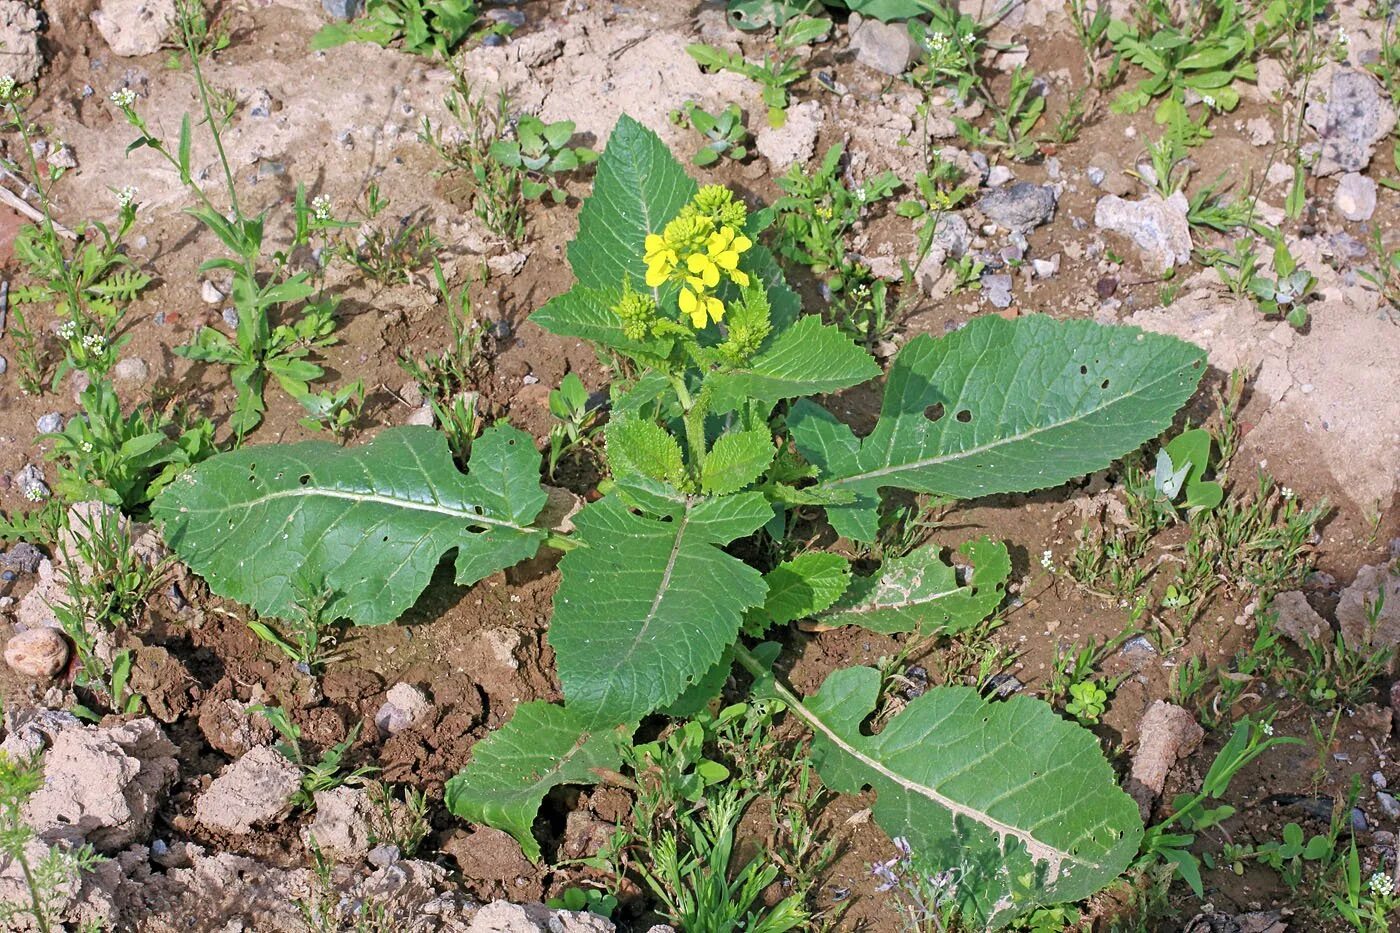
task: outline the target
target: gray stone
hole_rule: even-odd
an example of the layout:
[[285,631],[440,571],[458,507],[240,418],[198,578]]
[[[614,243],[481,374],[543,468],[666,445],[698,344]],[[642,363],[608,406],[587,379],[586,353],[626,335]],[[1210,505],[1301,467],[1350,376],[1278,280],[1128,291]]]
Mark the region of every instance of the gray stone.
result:
[[37,571],[44,555],[34,545],[27,542],[17,542],[6,551],[0,554],[0,565],[26,573],[33,573]]
[[782,127],[763,126],[756,134],[755,148],[769,163],[774,170],[784,170],[794,163],[804,163],[812,157],[823,119],[822,108],[818,101],[810,100],[788,107],[787,117]]
[[44,434],[57,433],[63,431],[64,421],[62,415],[56,412],[50,412],[39,417],[36,421],[36,428],[39,433]]
[[227,326],[236,331],[238,324],[238,315],[236,310],[232,307],[226,307],[221,311],[221,316]]
[[1400,802],[1392,795],[1384,791],[1379,791],[1376,796],[1381,808],[1388,820],[1395,820],[1400,819]]
[[989,302],[997,308],[1006,308],[1010,306],[1013,300],[1012,289],[1013,280],[1011,274],[990,274],[982,276],[981,281],[982,292]]
[[1054,215],[1057,199],[1055,188],[1027,182],[1020,182],[993,190],[977,201],[977,208],[990,220],[1004,228],[1024,233],[1050,221]]
[[1098,228],[1130,237],[1141,252],[1144,266],[1151,272],[1160,273],[1173,268],[1176,264],[1189,262],[1191,252],[1190,226],[1187,216],[1189,205],[1184,194],[1177,192],[1165,200],[1155,193],[1135,201],[1129,201],[1115,195],[1105,195],[1096,205],[1094,221]]
[[1352,649],[1371,648],[1400,648],[1400,575],[1393,575],[1385,565],[1368,565],[1360,568],[1353,583],[1343,591],[1336,607],[1336,618],[1345,641]]
[[1318,134],[1320,141],[1319,159],[1314,167],[1314,175],[1325,176],[1343,172],[1359,172],[1365,169],[1371,160],[1376,144],[1390,134],[1395,124],[1396,115],[1375,79],[1364,72],[1338,67],[1334,72],[1324,100],[1310,102],[1306,109],[1304,118]]
[[39,14],[36,8],[19,0],[0,0],[0,46],[3,50],[4,62],[0,72],[11,75],[17,83],[23,84],[36,79],[43,61],[38,40],[40,25]]
[[1334,204],[1338,211],[1348,220],[1358,222],[1369,220],[1376,209],[1377,201],[1377,185],[1372,179],[1354,172],[1348,172],[1340,178],[1334,194]]
[[855,54],[856,61],[882,73],[892,76],[898,76],[908,69],[919,51],[904,22],[883,23],[873,19],[861,19],[859,23],[851,29],[850,46]]
[[338,861],[360,860],[370,851],[370,821],[373,805],[366,791],[361,787],[342,786],[314,794],[315,816],[312,822],[300,831],[303,843],[309,851],[314,846],[324,854]]
[[363,8],[363,0],[321,0],[321,5],[326,14],[336,20],[346,21],[356,18]]
[[1322,642],[1327,638],[1329,627],[1326,621],[1313,609],[1301,591],[1286,591],[1275,596],[1269,607],[1276,613],[1275,628],[1299,645]]
[[993,188],[1004,186],[1014,180],[1014,174],[1007,166],[998,165],[990,168],[987,176],[986,185]]

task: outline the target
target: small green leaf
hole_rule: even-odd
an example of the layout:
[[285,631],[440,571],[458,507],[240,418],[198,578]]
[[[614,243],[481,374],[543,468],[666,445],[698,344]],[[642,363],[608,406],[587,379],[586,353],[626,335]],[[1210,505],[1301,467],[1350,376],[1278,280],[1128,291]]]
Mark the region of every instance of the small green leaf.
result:
[[764,576],[768,591],[761,611],[773,623],[782,624],[817,615],[835,603],[846,592],[851,580],[850,562],[841,555],[823,552],[809,552],[783,562]]
[[610,468],[615,476],[633,473],[674,484],[684,475],[684,465],[680,445],[667,431],[649,420],[635,417],[614,418],[605,429],[606,447]]
[[598,770],[615,770],[620,764],[618,739],[629,727],[590,733],[566,707],[537,701],[519,705],[510,721],[472,747],[472,758],[465,768],[445,784],[445,802],[450,811],[461,818],[507,831],[519,841],[526,856],[537,863],[542,852],[531,830],[540,805],[551,788],[566,784],[593,784],[599,780]]
[[766,428],[729,432],[716,441],[705,460],[701,477],[701,490],[707,494],[722,495],[736,492],[757,480],[770,465],[776,452],[771,434]]
[[998,608],[1005,595],[1005,586],[1012,567],[1006,545],[981,537],[964,544],[958,552],[973,562],[974,571],[967,585],[959,585],[954,568],[940,559],[938,546],[926,545],[905,556],[887,560],[875,574],[855,579],[843,600],[815,618],[825,625],[856,625],[885,634],[907,632],[952,634],[974,627]]

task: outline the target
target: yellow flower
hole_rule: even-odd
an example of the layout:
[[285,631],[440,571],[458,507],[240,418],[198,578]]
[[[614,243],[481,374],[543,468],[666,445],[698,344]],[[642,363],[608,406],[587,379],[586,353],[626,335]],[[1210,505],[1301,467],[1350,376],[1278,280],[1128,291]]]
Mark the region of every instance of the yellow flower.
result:
[[644,261],[648,268],[645,279],[647,286],[652,288],[659,287],[669,278],[679,261],[678,253],[669,245],[664,237],[656,234],[648,234],[645,239]]
[[713,288],[719,284],[720,278],[720,269],[711,257],[703,253],[696,252],[689,255],[686,260],[687,269],[695,279],[702,283],[704,288]]
[[716,266],[725,271],[729,278],[742,287],[746,287],[750,283],[747,274],[738,269],[740,254],[752,247],[751,240],[729,227],[725,227],[710,237],[707,243],[707,259]]
[[692,325],[697,329],[705,327],[708,319],[717,322],[723,318],[725,309],[722,302],[717,298],[705,294],[703,284],[700,280],[694,277],[686,277],[686,283],[679,294],[679,305],[682,312],[690,317]]

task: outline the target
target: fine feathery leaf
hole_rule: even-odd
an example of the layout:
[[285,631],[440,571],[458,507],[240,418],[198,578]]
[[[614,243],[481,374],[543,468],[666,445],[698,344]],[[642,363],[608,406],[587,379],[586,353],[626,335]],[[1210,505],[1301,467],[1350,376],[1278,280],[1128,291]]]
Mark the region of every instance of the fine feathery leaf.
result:
[[843,598],[828,610],[815,616],[818,622],[828,625],[856,625],[885,634],[909,632],[953,634],[974,627],[998,608],[1012,567],[1006,545],[981,537],[965,543],[958,551],[973,563],[974,571],[968,584],[959,586],[954,568],[941,560],[938,546],[923,546],[907,555],[885,561],[877,573],[856,579]]
[[540,860],[540,848],[531,830],[543,798],[554,787],[566,784],[592,784],[598,782],[597,770],[615,770],[620,764],[618,737],[612,729],[590,734],[567,707],[538,701],[520,705],[509,722],[473,746],[471,760],[464,769],[446,783],[444,799],[450,811],[461,818],[509,832],[532,861]]
[[671,702],[711,668],[737,638],[744,610],[763,602],[765,587],[760,573],[718,547],[756,530],[772,517],[772,509],[761,494],[753,492],[717,498],[683,497],[672,503],[663,520],[634,514],[616,493],[585,507],[573,520],[584,546],[571,550],[563,557],[549,635],[566,701],[585,727],[596,728],[634,721]]
[[873,358],[836,327],[822,323],[819,316],[805,316],[773,340],[770,346],[744,367],[712,375],[707,383],[715,410],[720,412],[739,407],[748,398],[769,405],[788,398],[834,392],[873,379],[880,371]]
[[860,540],[874,539],[879,489],[889,487],[964,498],[1050,487],[1104,467],[1165,429],[1196,387],[1205,370],[1203,350],[1172,337],[1079,320],[1063,322],[1035,314],[1012,322],[996,316],[980,317],[958,332],[937,339],[922,334],[903,348],[890,371],[880,417],[872,433],[862,441],[821,407],[805,399],[795,404],[787,422],[800,452],[820,469],[822,486],[856,493],[855,503],[826,510],[838,533]]
[[913,700],[874,736],[863,734],[862,724],[876,708],[882,677],[873,667],[855,667],[831,673],[818,693],[805,700],[808,724],[815,732],[811,754],[824,783],[837,792],[856,793],[868,786],[875,790],[874,819],[889,835],[907,838],[918,866],[929,873],[950,871],[955,898],[967,923],[994,929],[1007,925],[1018,913],[1044,904],[1079,900],[1094,893],[1125,871],[1137,851],[1143,830],[1136,804],[1120,789],[1093,733],[1061,718],[1046,703],[1019,695],[1005,702],[990,703],[969,687],[938,687]]
[[296,610],[298,576],[333,594],[325,609],[328,618],[346,618],[360,625],[392,622],[415,602],[445,552],[456,549],[456,582],[466,586],[535,554],[544,534],[530,525],[547,501],[539,482],[539,456],[529,435],[508,426],[489,427],[473,444],[468,476],[458,472],[443,434],[423,426],[386,429],[365,447],[346,449],[324,442],[249,447],[216,456],[188,470],[155,500],[152,510],[175,554],[206,580],[214,593],[249,605],[262,615],[290,618]]

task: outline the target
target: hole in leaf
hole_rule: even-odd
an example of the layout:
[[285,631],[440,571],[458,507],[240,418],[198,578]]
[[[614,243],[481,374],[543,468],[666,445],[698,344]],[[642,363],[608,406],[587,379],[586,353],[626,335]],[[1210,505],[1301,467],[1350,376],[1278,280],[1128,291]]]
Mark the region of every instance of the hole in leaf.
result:
[[1087,365],[1080,365],[1080,371],[1081,375],[1087,375],[1088,371]]
[[1099,387],[1103,390],[1107,390],[1109,386],[1109,379],[1104,379]]
[[958,411],[955,417],[958,422],[966,424],[971,422],[972,418],[972,413],[967,409]]
[[924,410],[925,417],[931,421],[935,422],[941,419],[945,413],[944,405],[940,402],[929,406]]
[[300,485],[304,486],[308,484],[311,478],[309,473],[304,473],[299,477],[298,481]]

